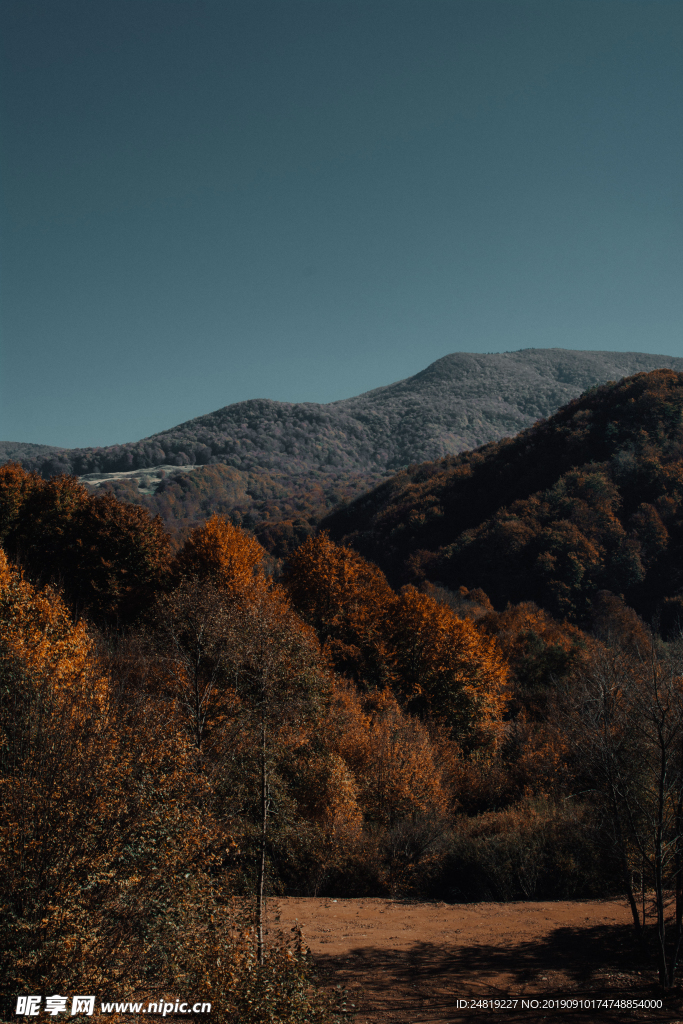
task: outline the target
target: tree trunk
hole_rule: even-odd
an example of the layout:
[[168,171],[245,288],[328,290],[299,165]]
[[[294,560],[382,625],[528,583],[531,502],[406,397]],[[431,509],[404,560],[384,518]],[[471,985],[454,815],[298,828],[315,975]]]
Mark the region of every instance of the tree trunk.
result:
[[257,935],[257,958],[259,963],[263,962],[264,944],[264,889],[268,806],[266,745],[266,711],[264,702],[261,718],[261,830],[257,887],[257,902],[256,913]]
[[627,897],[631,911],[635,930],[638,938],[642,940],[642,926],[634,893],[633,888],[630,871],[627,864],[625,856],[622,861],[622,870]]
[[679,790],[675,816],[676,828],[676,845],[674,858],[675,872],[675,924],[674,947],[669,967],[669,987],[673,987],[676,968],[678,963],[683,935],[683,881],[682,877],[683,867],[681,852],[681,837],[683,833],[683,809],[681,801],[681,794]]
[[660,732],[659,740],[660,756],[657,815],[655,835],[655,890],[657,914],[657,923],[660,965],[659,972],[660,984],[665,988],[669,988],[669,973],[667,968],[666,945],[666,931],[664,903],[663,855],[664,832],[664,793],[667,767],[666,748]]
[[618,797],[613,778],[609,777],[610,799],[613,821],[624,886],[631,911],[635,930],[639,940],[643,940],[642,925],[633,888],[632,876],[626,852],[627,848],[618,803]]

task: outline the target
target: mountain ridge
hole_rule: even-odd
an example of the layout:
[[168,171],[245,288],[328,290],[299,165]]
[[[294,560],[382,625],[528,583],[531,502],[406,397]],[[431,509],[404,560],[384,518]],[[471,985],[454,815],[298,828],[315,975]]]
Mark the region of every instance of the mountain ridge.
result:
[[138,441],[113,446],[72,449],[16,442],[0,442],[0,464],[14,460],[46,477],[65,472],[83,477],[125,473],[157,467],[185,467],[223,464],[241,471],[267,470],[289,477],[351,473],[392,473],[412,463],[430,461],[510,436],[544,418],[591,387],[643,371],[666,368],[683,371],[683,358],[642,353],[599,352],[558,349],[526,349],[494,354],[454,353],[440,358],[415,375],[347,399],[329,403],[287,403],[266,399],[252,399],[220,408]]

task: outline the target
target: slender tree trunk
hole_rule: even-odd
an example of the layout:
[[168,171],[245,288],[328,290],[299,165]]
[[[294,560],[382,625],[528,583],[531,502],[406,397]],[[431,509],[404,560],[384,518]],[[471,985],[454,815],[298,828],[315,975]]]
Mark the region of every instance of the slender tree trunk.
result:
[[629,904],[636,933],[641,940],[642,938],[642,928],[637,905],[634,893],[629,869],[625,857],[622,858],[622,869],[627,897]]
[[668,987],[668,975],[666,953],[666,930],[664,908],[662,866],[662,840],[661,831],[658,827],[655,842],[655,889],[657,916],[657,923],[660,965],[659,974],[660,982],[664,988]]
[[264,945],[264,890],[267,828],[268,798],[266,747],[266,710],[264,701],[261,717],[261,830],[257,887],[257,904],[256,911],[257,933],[257,957],[259,963],[263,961]]
[[673,987],[674,977],[680,954],[681,942],[683,938],[683,881],[682,876],[683,866],[681,854],[681,841],[683,822],[683,808],[681,802],[681,794],[679,788],[675,820],[675,839],[676,845],[674,858],[675,870],[675,924],[674,947],[669,967],[669,987]]
[[619,811],[616,789],[613,779],[609,778],[610,797],[614,827],[621,864],[623,882],[631,911],[635,930],[639,940],[643,940],[642,925],[634,892],[632,876],[626,853],[627,848],[622,826],[621,815]]
[[660,766],[658,784],[658,796],[657,821],[655,835],[655,890],[657,913],[657,921],[660,961],[659,978],[663,987],[667,989],[669,979],[668,975],[666,951],[666,930],[664,906],[664,895],[663,862],[664,793],[666,777],[666,749],[660,734]]
[[195,735],[195,743],[197,751],[201,752],[202,735],[201,722],[201,703],[199,677],[199,657],[197,657],[194,667],[193,676],[194,727]]

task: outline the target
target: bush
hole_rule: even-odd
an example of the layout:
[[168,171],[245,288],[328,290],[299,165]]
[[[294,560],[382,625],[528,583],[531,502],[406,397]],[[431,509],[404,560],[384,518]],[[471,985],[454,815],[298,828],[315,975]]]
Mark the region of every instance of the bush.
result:
[[596,841],[588,808],[567,804],[557,804],[545,799],[526,799],[505,810],[484,813],[472,818],[463,817],[457,821],[449,850],[432,878],[431,896],[459,902],[565,899],[584,897],[601,897],[612,893],[610,882],[610,866]]
[[317,986],[310,951],[305,945],[300,927],[294,926],[289,937],[280,933],[266,951],[264,958],[259,964],[256,929],[244,924],[239,930],[233,928],[227,937],[218,938],[217,932],[212,932],[198,951],[198,958],[193,980],[197,992],[211,992],[213,1024],[338,1024],[347,1012],[346,993],[339,989],[332,997]]

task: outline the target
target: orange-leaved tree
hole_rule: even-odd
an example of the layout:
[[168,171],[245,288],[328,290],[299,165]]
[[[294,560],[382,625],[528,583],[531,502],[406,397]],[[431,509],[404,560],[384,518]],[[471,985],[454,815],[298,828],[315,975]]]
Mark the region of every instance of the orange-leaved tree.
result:
[[221,515],[214,514],[205,524],[195,528],[172,562],[172,573],[175,579],[195,578],[201,581],[208,581],[226,593],[241,598],[247,598],[255,590],[262,588],[265,583],[263,563],[266,552],[256,539]]
[[560,623],[532,602],[524,602],[509,606],[502,612],[489,611],[478,623],[495,639],[510,667],[511,711],[517,716],[522,715],[533,720],[542,720],[547,716],[549,700],[558,685],[582,662],[588,648],[588,636],[577,627],[567,622]]
[[508,667],[495,641],[470,618],[460,618],[447,606],[407,585],[391,604],[384,621],[384,633],[392,686],[409,709],[420,714],[429,713],[447,722],[455,736],[464,744],[493,740],[498,735],[508,698],[507,684]]
[[333,712],[325,727],[324,736],[331,749],[345,761],[356,781],[358,800],[367,821],[391,827],[402,819],[446,810],[447,801],[435,748],[431,742],[428,730],[419,720],[402,709],[389,689],[361,696],[338,679],[333,690]]
[[34,473],[28,473],[17,463],[7,463],[0,467],[0,543],[5,544],[7,539],[16,528],[21,516],[22,510],[34,490],[43,485],[41,479]]
[[336,668],[359,683],[382,688],[388,684],[411,711],[447,719],[456,734],[471,741],[491,738],[499,726],[507,699],[507,667],[495,641],[472,620],[459,618],[451,608],[409,586],[396,596],[381,570],[349,548],[334,544],[325,533],[307,540],[289,560],[284,582],[298,611],[314,628]]
[[[315,992],[302,943],[272,949],[257,967],[258,944],[249,920],[236,920],[223,870],[235,847],[230,835],[209,809],[215,797],[205,773],[198,770],[198,755],[170,714],[167,692],[141,687],[148,663],[125,665],[122,677],[108,678],[83,619],[76,622],[54,589],[36,590],[0,553],[0,947],[0,1014],[5,1020],[15,1011],[17,993],[89,992],[102,999],[145,1000],[196,993],[213,1004],[211,1013],[218,1024],[331,1024],[330,1002]],[[287,610],[282,606],[263,631],[263,642],[237,622],[231,624],[242,645],[239,658],[245,701],[256,695],[253,718],[263,717],[257,694],[285,684],[279,669],[288,673],[285,715],[292,729],[305,710],[301,701],[318,647],[314,637],[299,639],[298,626],[288,646]]]
[[315,628],[322,643],[337,669],[354,678],[356,682],[374,685],[382,684],[387,676],[383,643],[383,621],[386,609],[394,595],[381,570],[349,548],[335,544],[325,532],[316,537],[307,539],[290,558],[285,572],[285,585],[295,606],[304,619]]
[[92,642],[82,621],[75,624],[62,600],[52,590],[37,591],[12,568],[0,550],[0,862],[0,993],[5,1000],[21,991],[87,990],[105,994],[113,989],[125,998],[177,985],[191,960],[181,940],[189,919],[198,922],[213,900],[205,875],[216,847],[229,845],[218,826],[200,810],[207,796],[183,737],[167,729],[160,707],[149,701],[121,703],[98,666]]
[[[343,845],[337,851],[337,862],[343,863],[344,852],[349,862],[347,884],[353,888],[353,863],[363,862],[365,874],[374,878],[376,886],[394,891],[408,891],[413,887],[419,867],[430,856],[448,824],[451,802],[441,757],[441,747],[433,742],[427,726],[401,708],[393,694],[388,689],[360,695],[352,685],[338,678],[333,685],[331,710],[320,732],[327,749],[339,758],[345,770],[346,788],[344,816],[355,825],[340,836]],[[363,835],[359,835],[358,810],[362,813]]]

